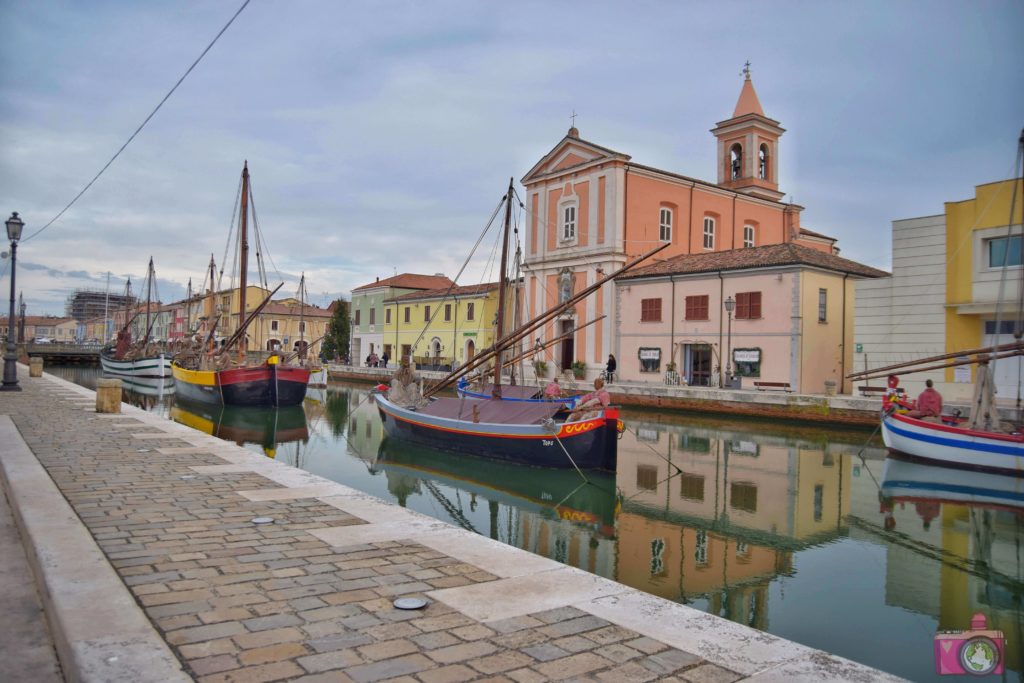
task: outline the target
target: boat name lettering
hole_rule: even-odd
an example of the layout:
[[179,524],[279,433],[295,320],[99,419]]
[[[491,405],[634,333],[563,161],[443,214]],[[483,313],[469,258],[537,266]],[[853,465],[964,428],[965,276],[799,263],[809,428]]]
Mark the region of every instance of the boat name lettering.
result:
[[542,441],[542,445],[545,446],[552,446],[555,442],[552,440],[543,439]]

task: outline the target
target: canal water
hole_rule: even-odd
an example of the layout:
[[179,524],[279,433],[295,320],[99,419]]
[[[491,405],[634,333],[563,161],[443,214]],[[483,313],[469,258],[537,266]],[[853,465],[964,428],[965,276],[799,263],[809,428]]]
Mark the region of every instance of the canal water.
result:
[[[1024,479],[958,471],[889,459],[875,433],[667,412],[623,411],[626,430],[620,442],[617,474],[599,474],[531,469],[426,450],[383,439],[381,422],[365,385],[332,383],[328,389],[311,390],[303,406],[289,409],[225,409],[174,401],[173,386],[125,390],[126,402],[373,495],[523,549],[689,606],[914,680],[951,680],[935,672],[935,631],[970,629],[972,614],[981,613],[1005,636],[1005,680],[1022,680]],[[90,388],[100,374],[95,368],[53,367],[46,370]],[[965,634],[954,634],[955,647]]]

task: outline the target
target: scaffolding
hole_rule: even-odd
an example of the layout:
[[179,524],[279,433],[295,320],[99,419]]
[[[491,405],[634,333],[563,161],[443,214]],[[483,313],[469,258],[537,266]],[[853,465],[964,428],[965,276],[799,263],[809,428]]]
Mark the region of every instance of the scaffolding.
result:
[[75,289],[67,298],[65,304],[65,315],[81,322],[104,317],[112,317],[115,311],[131,306],[135,306],[138,302],[136,297],[120,294],[108,293],[104,290],[90,289]]

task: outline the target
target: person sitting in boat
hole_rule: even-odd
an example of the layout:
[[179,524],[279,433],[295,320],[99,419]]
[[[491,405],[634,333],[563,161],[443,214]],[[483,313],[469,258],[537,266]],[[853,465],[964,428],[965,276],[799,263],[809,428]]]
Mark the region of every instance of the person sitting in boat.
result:
[[599,415],[601,409],[605,408],[610,405],[610,394],[604,389],[605,381],[600,377],[594,380],[594,387],[595,391],[584,395],[570,414],[567,421],[572,421],[586,419],[590,419]]
[[562,397],[562,390],[557,376],[555,376],[549,384],[545,388],[543,393],[545,398],[550,399],[557,399]]
[[915,408],[906,414],[910,417],[922,418],[929,417],[939,417],[942,411],[943,401],[941,394],[933,388],[933,381],[929,378],[926,382],[926,388],[920,395],[917,400]]

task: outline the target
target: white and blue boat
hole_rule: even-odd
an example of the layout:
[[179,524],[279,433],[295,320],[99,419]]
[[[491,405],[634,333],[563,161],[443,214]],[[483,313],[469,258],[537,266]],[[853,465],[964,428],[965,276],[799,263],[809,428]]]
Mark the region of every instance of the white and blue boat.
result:
[[1020,477],[1024,476],[1024,433],[1006,433],[969,428],[963,418],[946,418],[941,424],[898,412],[883,414],[881,429],[885,445],[892,451],[914,457],[949,465],[1010,473]]

